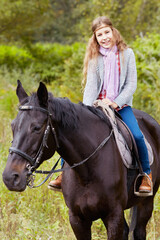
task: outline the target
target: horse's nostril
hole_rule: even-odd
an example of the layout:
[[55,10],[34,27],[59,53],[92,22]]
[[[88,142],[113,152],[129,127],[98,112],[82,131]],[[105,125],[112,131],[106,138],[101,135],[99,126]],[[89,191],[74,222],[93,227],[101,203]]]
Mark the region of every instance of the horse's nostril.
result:
[[17,173],[13,173],[12,176],[13,178],[13,182],[15,186],[19,181],[19,174]]

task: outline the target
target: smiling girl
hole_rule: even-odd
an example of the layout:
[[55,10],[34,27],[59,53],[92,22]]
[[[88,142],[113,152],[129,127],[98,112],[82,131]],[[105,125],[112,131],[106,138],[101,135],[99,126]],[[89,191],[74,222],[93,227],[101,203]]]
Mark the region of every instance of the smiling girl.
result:
[[141,132],[136,119],[131,108],[132,104],[133,96],[137,86],[137,72],[136,68],[135,57],[132,49],[127,47],[127,44],[123,40],[118,30],[112,26],[112,22],[107,17],[103,16],[95,19],[92,24],[92,30],[93,34],[89,41],[84,61],[84,69],[83,71],[84,75],[83,84],[85,84],[84,94],[83,99],[83,103],[92,106],[95,100],[100,99],[105,103],[118,111],[124,121],[130,129],[135,139],[137,145],[139,156],[142,166],[143,170],[148,176],[144,176],[139,191],[140,192],[150,193],[152,190],[152,186],[151,182],[152,180],[152,176],[150,168],[148,156],[148,152],[146,146],[143,135]]

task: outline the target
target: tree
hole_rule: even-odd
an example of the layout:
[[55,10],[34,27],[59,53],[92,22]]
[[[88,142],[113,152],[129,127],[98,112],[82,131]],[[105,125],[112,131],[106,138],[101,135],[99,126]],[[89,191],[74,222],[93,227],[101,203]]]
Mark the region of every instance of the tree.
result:
[[1,0],[0,17],[0,36],[1,41],[8,41],[6,42],[23,40],[28,41],[33,41],[35,38],[36,32],[38,31],[45,20],[46,19],[46,15],[49,11],[50,7],[49,0],[26,0],[28,1],[22,0]]
[[134,39],[139,35],[143,36],[148,32],[159,32],[160,18],[160,2],[156,0],[77,0],[12,0],[0,0],[1,4],[0,13],[0,41],[19,41],[21,40],[31,42],[43,41],[54,42],[58,42],[64,44],[69,44],[77,41],[86,42],[86,40],[92,34],[90,30],[92,20],[98,16],[103,15],[110,17],[115,27],[119,29],[125,39],[129,42]]
[[[156,0],[151,1],[149,0],[94,0],[90,0],[85,3],[85,6],[81,7],[81,14],[83,14],[84,18],[82,18],[78,26],[83,34],[86,36],[89,36],[88,31],[92,21],[96,17],[104,15],[109,17],[112,21],[114,26],[118,29],[127,41],[131,41],[136,38],[137,34],[142,36],[149,32],[159,32],[160,18],[160,2]],[[91,30],[90,33],[91,35]]]
[[67,44],[72,43],[78,40],[81,33],[79,32],[77,27],[79,22],[83,19],[82,11],[81,8],[82,8],[87,4],[88,0],[50,0],[51,6],[51,8],[49,16],[49,21],[44,24],[43,29],[43,34],[42,38],[45,40],[55,42],[59,42],[63,44]]

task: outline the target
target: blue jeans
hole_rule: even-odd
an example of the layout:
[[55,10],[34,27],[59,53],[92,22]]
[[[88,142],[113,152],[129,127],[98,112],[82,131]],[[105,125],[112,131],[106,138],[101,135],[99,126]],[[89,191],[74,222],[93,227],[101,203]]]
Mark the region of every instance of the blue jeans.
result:
[[64,160],[61,156],[61,167],[62,169],[64,162]]
[[148,174],[151,172],[149,163],[148,152],[144,139],[144,137],[140,129],[137,121],[134,115],[131,107],[129,106],[128,106],[118,111],[121,116],[123,121],[124,121],[131,131],[135,139],[137,146],[139,157],[142,167],[143,171]]

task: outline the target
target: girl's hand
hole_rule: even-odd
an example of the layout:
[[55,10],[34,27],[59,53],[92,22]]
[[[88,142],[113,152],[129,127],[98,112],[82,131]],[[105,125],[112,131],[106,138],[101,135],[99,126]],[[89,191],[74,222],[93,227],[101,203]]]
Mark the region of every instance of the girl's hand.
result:
[[102,102],[110,106],[112,103],[112,102],[109,98],[105,98],[101,100],[103,101]]
[[114,109],[115,109],[119,106],[114,102],[111,103],[113,104],[109,105]]
[[104,98],[103,100],[102,98],[102,102],[103,102],[108,105],[112,107],[114,109],[115,109],[119,106],[114,102],[113,102],[109,99],[108,98]]

